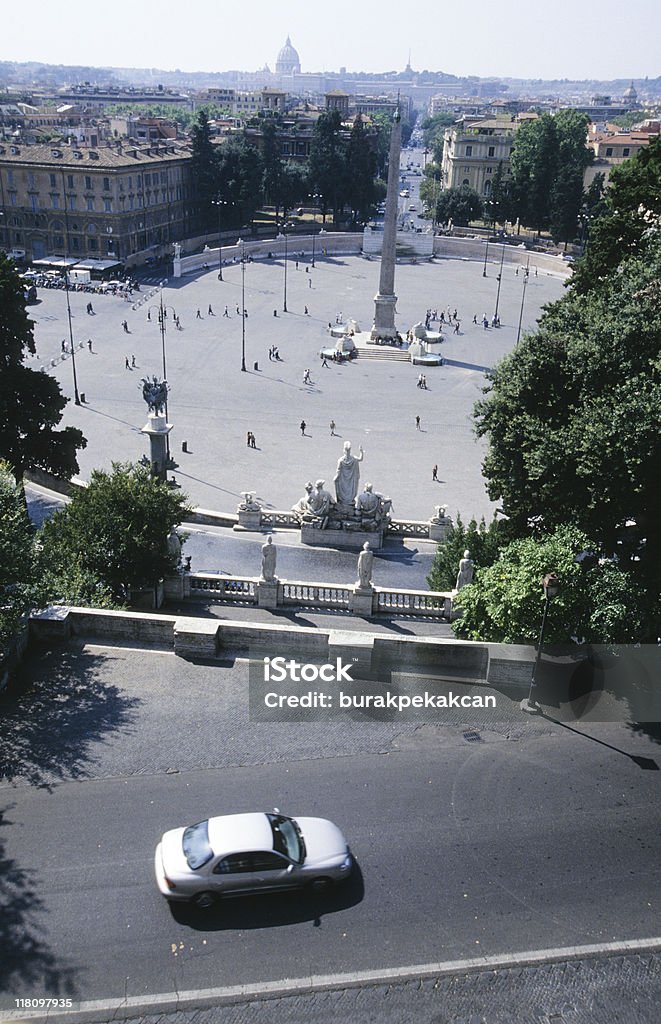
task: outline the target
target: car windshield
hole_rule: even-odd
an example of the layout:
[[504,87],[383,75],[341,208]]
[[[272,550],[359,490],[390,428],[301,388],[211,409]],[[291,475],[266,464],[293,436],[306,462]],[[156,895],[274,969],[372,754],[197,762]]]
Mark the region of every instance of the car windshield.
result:
[[273,834],[273,849],[296,863],[303,863],[305,856],[305,846],[301,831],[296,821],[283,815],[275,814],[267,814]]
[[183,851],[189,866],[192,870],[200,868],[212,858],[213,854],[209,841],[208,830],[208,819],[197,824],[188,827],[184,830],[182,842]]

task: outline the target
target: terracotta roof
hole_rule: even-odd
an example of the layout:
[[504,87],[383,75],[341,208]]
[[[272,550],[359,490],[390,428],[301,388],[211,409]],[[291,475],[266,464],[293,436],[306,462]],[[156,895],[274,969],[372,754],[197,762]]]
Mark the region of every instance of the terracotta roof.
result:
[[0,146],[0,163],[9,163],[61,166],[84,168],[114,168],[146,166],[179,159],[188,159],[191,155],[190,148],[172,144],[156,146],[137,146],[125,143],[120,151],[117,147],[102,146],[97,148],[79,147],[53,143],[47,144],[26,145],[21,143],[4,142]]

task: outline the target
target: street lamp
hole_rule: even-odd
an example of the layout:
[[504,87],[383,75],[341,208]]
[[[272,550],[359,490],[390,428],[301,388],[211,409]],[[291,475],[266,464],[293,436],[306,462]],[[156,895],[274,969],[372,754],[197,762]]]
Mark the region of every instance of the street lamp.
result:
[[322,197],[320,193],[312,193],[309,198],[313,201],[313,213],[314,223],[312,235],[312,262],[311,264],[314,269],[315,266],[315,246],[316,234],[315,236],[316,228],[316,214],[319,201]]
[[69,331],[73,378],[74,392],[74,399],[76,406],[81,404],[77,383],[77,379],[75,359],[75,347],[73,333],[72,320],[69,293],[68,267],[64,268],[64,281],[67,307]]
[[560,586],[559,578],[556,572],[549,572],[541,581],[544,594],[544,607],[537,653],[533,667],[528,697],[521,701],[520,707],[522,711],[531,714],[542,714],[542,708],[533,698],[533,690],[536,684],[536,675],[541,658],[545,629],[550,601],[559,594]]
[[245,242],[241,239],[237,239],[237,246],[241,245],[241,277],[242,299],[241,305],[242,325],[242,351],[241,372],[247,372],[245,357],[245,324],[246,320],[245,299],[245,267],[246,263],[245,252]]
[[221,225],[221,217],[222,207],[225,206],[232,205],[228,202],[220,199],[211,200],[211,204],[218,208],[218,255],[219,263],[218,280],[223,282],[222,263]]
[[530,257],[528,256],[526,267],[525,266],[523,277],[523,282],[521,303],[516,344],[518,345],[520,337],[526,290],[527,283],[529,276],[529,261]]
[[487,235],[486,244],[484,262],[483,273],[483,277],[487,277],[487,259],[488,253],[489,239]]
[[501,286],[504,259],[505,245],[503,244],[502,248],[500,265],[499,272],[497,276],[497,280],[498,284],[495,308],[494,317],[494,322],[497,322],[498,318],[499,299]]

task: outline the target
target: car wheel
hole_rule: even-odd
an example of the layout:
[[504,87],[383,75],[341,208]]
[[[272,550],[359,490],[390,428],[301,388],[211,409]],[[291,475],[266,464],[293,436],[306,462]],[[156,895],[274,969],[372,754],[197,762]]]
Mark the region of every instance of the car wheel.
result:
[[330,878],[325,877],[320,877],[313,880],[309,885],[314,893],[319,894],[327,892],[332,883]]
[[204,891],[196,894],[192,899],[192,901],[199,909],[209,909],[216,901],[216,897],[214,893],[208,891]]

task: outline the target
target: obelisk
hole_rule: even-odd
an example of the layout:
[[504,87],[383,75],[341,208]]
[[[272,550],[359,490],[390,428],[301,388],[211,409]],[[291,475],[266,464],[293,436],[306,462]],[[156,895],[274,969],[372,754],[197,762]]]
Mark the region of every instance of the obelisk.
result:
[[401,143],[401,120],[398,106],[394,116],[390,143],[388,176],[381,259],[379,291],[375,297],[375,311],[371,339],[396,340],[395,311],[397,297],[394,292],[397,222]]

